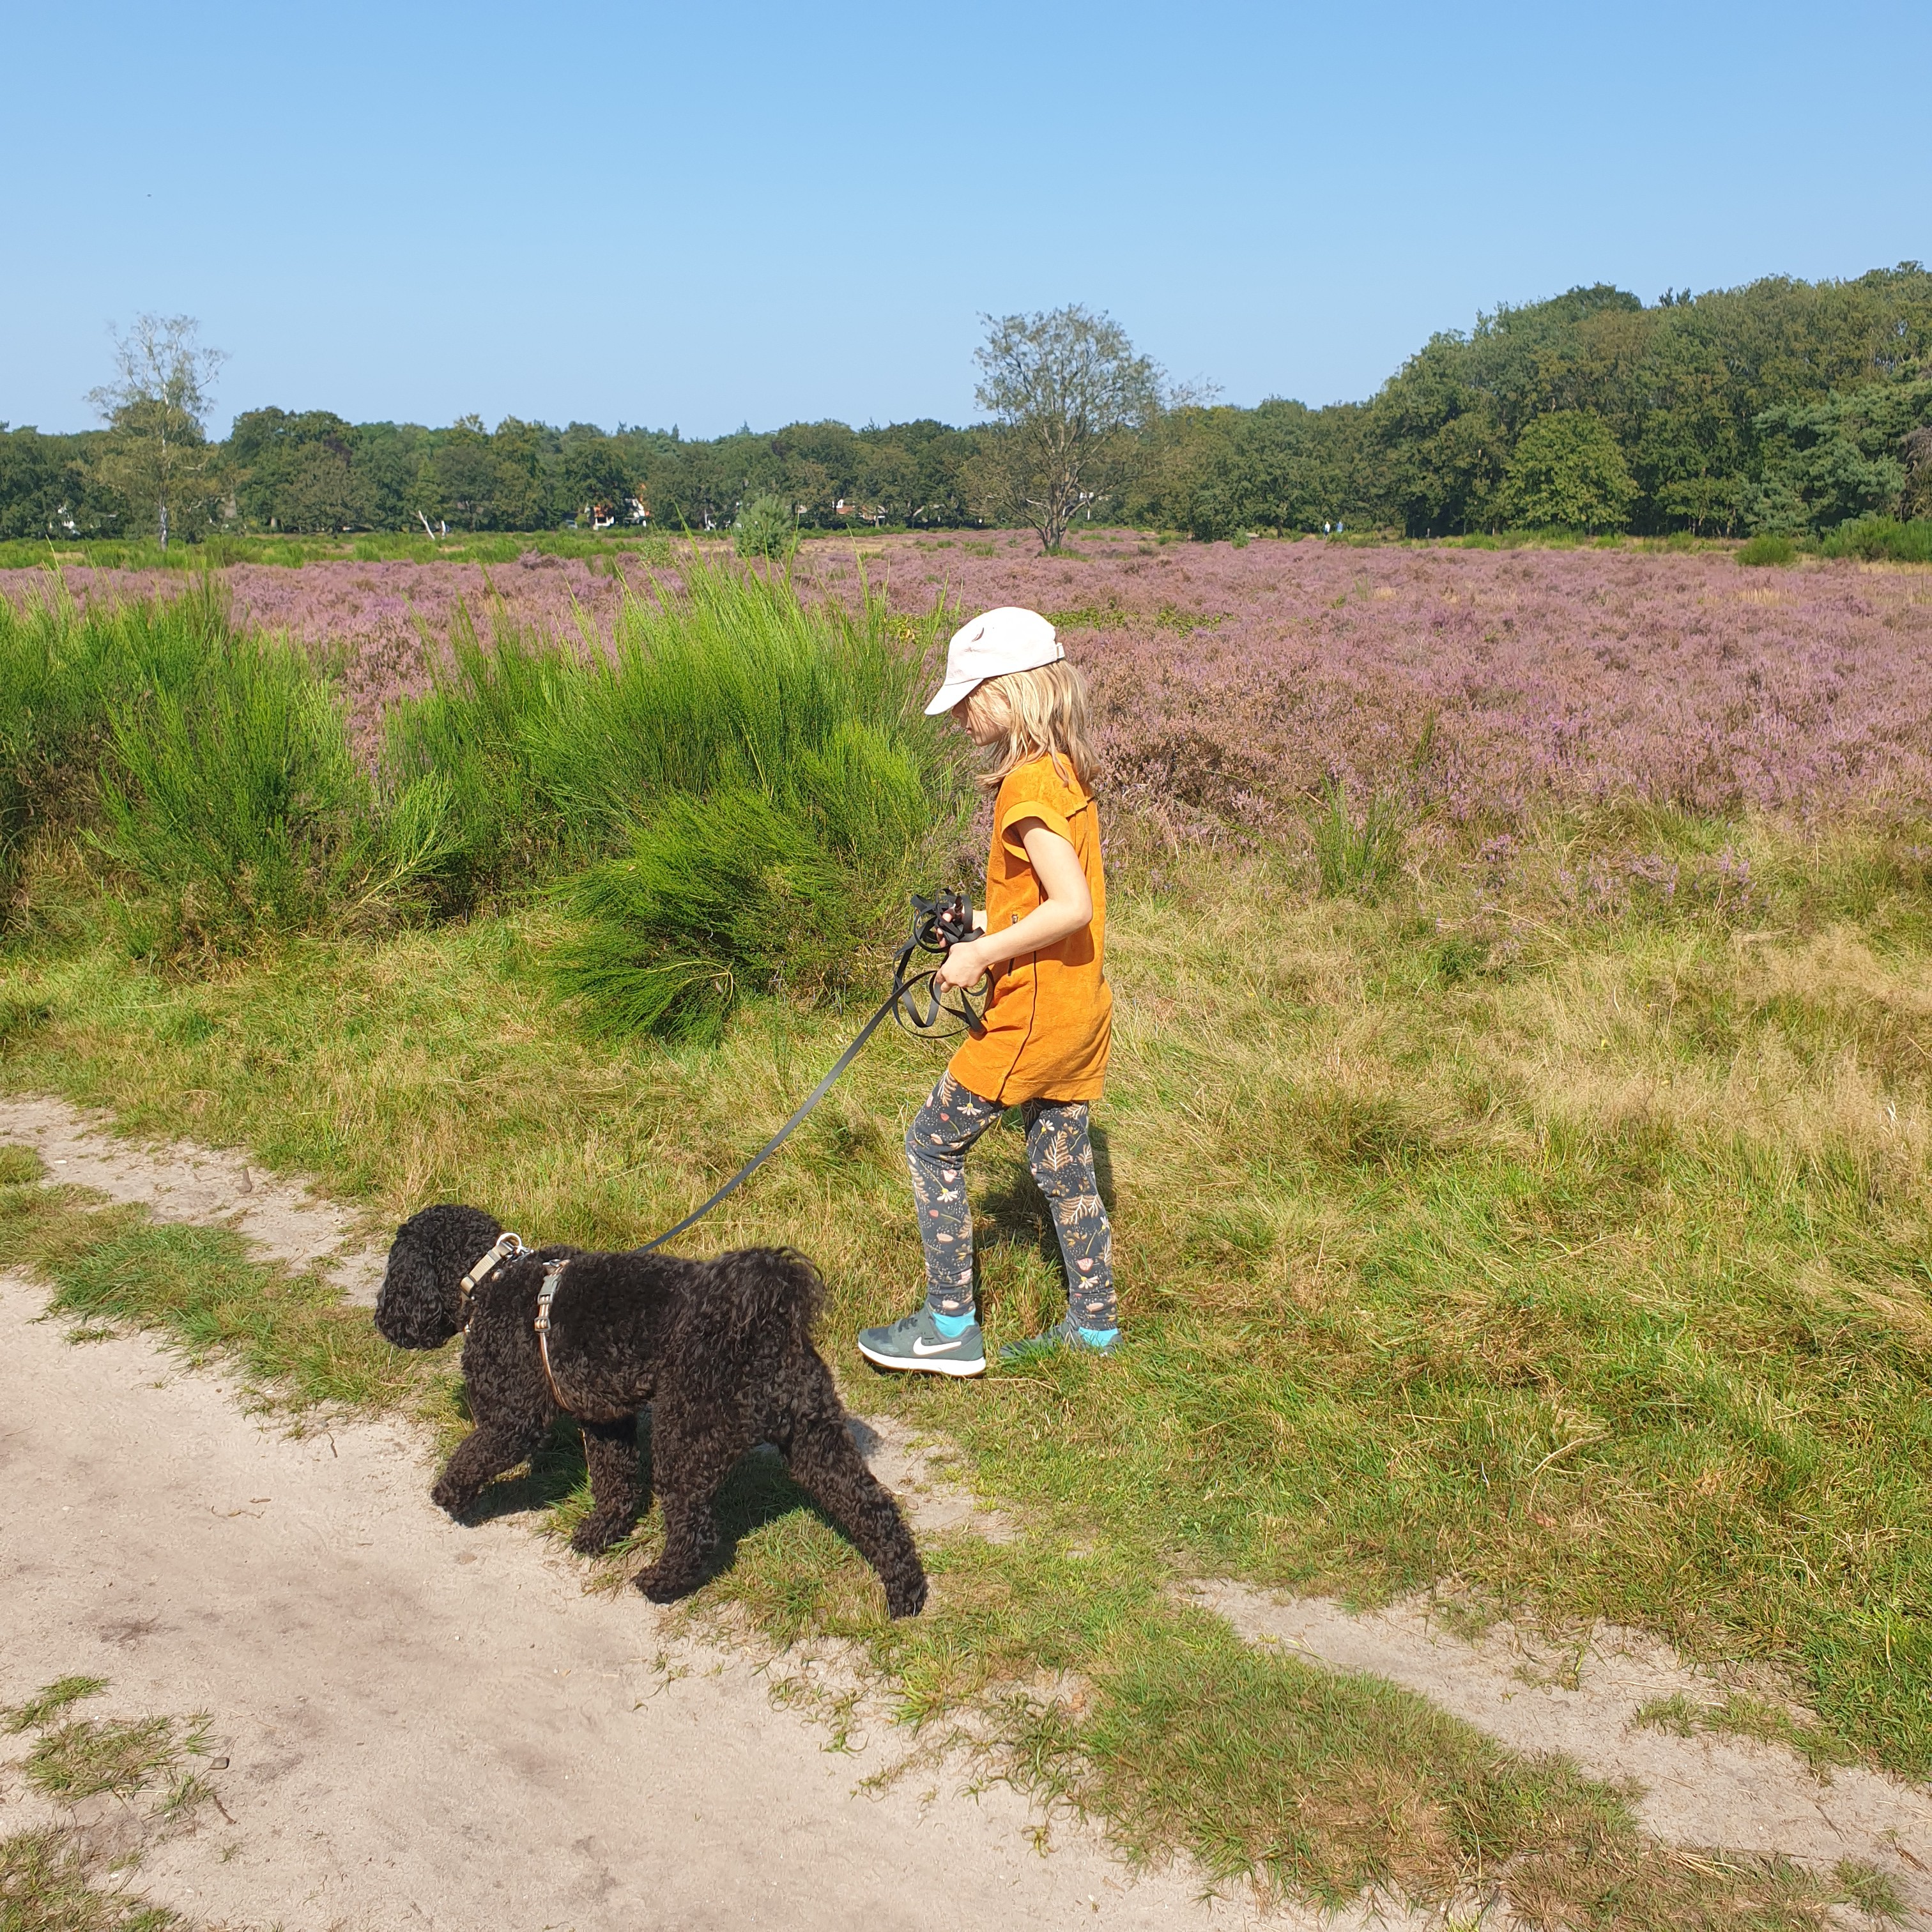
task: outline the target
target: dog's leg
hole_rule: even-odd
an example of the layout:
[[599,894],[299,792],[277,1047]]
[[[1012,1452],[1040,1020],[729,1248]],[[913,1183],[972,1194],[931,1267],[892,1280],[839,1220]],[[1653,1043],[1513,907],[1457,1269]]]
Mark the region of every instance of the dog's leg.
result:
[[892,1616],[917,1615],[927,1599],[927,1580],[910,1533],[894,1500],[867,1468],[836,1409],[803,1420],[795,1428],[787,1460],[794,1480],[837,1522],[880,1576]]
[[653,1484],[663,1505],[664,1544],[658,1561],[636,1578],[637,1587],[654,1602],[669,1602],[692,1591],[703,1580],[718,1539],[712,1502],[722,1480],[751,1444],[741,1426],[700,1428],[697,1418],[662,1400],[653,1408],[652,1441]]
[[461,1516],[472,1506],[485,1487],[498,1476],[526,1460],[542,1442],[550,1419],[548,1408],[541,1411],[496,1418],[479,1425],[454,1452],[432,1490],[432,1500],[453,1516]]
[[635,1416],[612,1423],[586,1423],[581,1426],[593,1508],[572,1535],[572,1548],[585,1555],[598,1555],[623,1540],[635,1524],[644,1499]]

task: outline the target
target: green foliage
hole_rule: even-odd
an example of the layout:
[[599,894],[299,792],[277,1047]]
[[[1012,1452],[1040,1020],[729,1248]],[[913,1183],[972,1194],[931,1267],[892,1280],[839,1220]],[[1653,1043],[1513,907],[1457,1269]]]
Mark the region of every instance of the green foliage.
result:
[[1312,820],[1311,833],[1322,892],[1331,896],[1352,896],[1372,902],[1390,886],[1399,874],[1402,836],[1400,816],[1393,802],[1378,795],[1359,815],[1353,810],[1345,784],[1332,778],[1324,788],[1322,806]]
[[1518,527],[1595,531],[1622,529],[1637,493],[1615,437],[1603,418],[1588,410],[1562,410],[1538,416],[1526,428],[1510,458],[1497,506],[1503,520]]
[[935,844],[956,832],[964,797],[938,734],[920,712],[922,668],[936,619],[913,631],[869,595],[857,614],[800,603],[788,583],[693,566],[685,571],[685,596],[628,602],[608,660],[598,659],[572,684],[535,751],[542,782],[572,821],[612,827],[626,850],[562,890],[582,929],[558,961],[559,982],[598,1030],[709,1033],[741,988],[780,986],[814,992],[843,981],[857,945],[883,941]]
[[1784,567],[1796,563],[1799,554],[1796,544],[1785,536],[1766,533],[1750,538],[1740,546],[1735,555],[1738,565],[1748,567]]
[[20,845],[38,826],[80,830],[130,878],[142,896],[133,913],[146,947],[227,945],[259,932],[392,914],[410,900],[421,873],[440,856],[443,799],[436,780],[406,787],[380,805],[349,749],[339,700],[305,653],[286,643],[250,636],[232,626],[224,594],[206,580],[180,598],[83,609],[58,598],[21,610],[0,599],[0,866],[17,864]]
[[1829,557],[1856,556],[1868,560],[1922,563],[1932,562],[1932,518],[1917,518],[1906,522],[1886,516],[1860,519],[1843,525],[1825,539],[1820,548]]
[[259,935],[367,926],[419,913],[464,913],[493,894],[542,881],[567,863],[605,862],[570,892],[588,923],[562,974],[600,1027],[710,1025],[741,983],[817,991],[842,983],[857,949],[881,939],[933,841],[958,822],[958,784],[916,699],[938,616],[915,624],[868,595],[858,612],[801,604],[790,582],[687,560],[679,588],[624,599],[609,653],[524,636],[499,610],[487,646],[465,616],[430,692],[393,710],[376,779],[356,762],[334,688],[302,650],[236,630],[214,589],[122,608],[0,605],[0,864],[11,868],[38,825],[78,830],[127,878],[130,933],[142,953],[232,950]]
[[1789,534],[1829,530],[1848,520],[1880,516],[1903,506],[1910,474],[1908,444],[1932,426],[1932,377],[1871,382],[1809,403],[1792,403],[1762,412],[1754,423],[1763,448],[1764,474],[1748,505],[1749,519],[1759,530]]
[[781,497],[767,494],[753,497],[743,504],[733,525],[733,544],[741,558],[780,559],[790,555],[797,542],[797,523],[790,506]]
[[460,607],[448,639],[449,661],[438,668],[429,693],[392,707],[386,723],[385,767],[391,784],[401,795],[432,782],[441,789],[434,855],[423,869],[425,885],[444,911],[466,912],[487,896],[544,874],[568,851],[598,849],[598,827],[572,824],[540,778],[535,746],[551,728],[572,677],[583,676],[581,668],[553,641],[526,635],[500,606],[494,610],[488,643],[480,640],[468,608]]
[[153,893],[170,928],[164,945],[224,940],[252,931],[284,931],[314,922],[330,912],[355,882],[374,806],[368,780],[354,763],[334,696],[296,646],[219,632],[193,676],[112,702],[108,709],[110,774],[103,788],[104,824],[95,836],[100,848]]

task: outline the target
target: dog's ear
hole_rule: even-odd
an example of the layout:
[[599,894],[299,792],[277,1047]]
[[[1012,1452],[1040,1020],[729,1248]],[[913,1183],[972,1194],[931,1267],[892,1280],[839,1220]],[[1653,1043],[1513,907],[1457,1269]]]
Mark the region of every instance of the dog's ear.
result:
[[406,1223],[392,1246],[375,1310],[374,1323],[378,1332],[394,1345],[407,1348],[434,1348],[448,1340],[458,1328],[456,1292],[443,1287],[431,1252]]
[[385,1338],[401,1347],[439,1347],[458,1330],[460,1281],[494,1244],[501,1231],[500,1223],[482,1210],[454,1204],[440,1204],[420,1211],[401,1226],[392,1244],[376,1310],[376,1327]]

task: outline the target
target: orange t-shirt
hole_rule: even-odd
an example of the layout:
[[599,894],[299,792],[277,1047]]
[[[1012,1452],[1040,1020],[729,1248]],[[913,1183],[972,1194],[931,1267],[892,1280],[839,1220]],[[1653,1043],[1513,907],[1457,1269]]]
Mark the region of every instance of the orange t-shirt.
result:
[[981,1036],[965,1040],[949,1063],[951,1076],[974,1095],[1010,1106],[1035,1099],[1081,1101],[1100,1096],[1109,1050],[1112,994],[1102,971],[1106,902],[1096,806],[1064,757],[1057,771],[1052,758],[1042,755],[1007,774],[996,796],[986,896],[988,933],[1007,929],[1044,902],[1041,886],[1014,827],[1027,819],[1036,819],[1072,844],[1088,880],[1094,909],[1090,924],[1050,946],[1023,953],[996,969]]

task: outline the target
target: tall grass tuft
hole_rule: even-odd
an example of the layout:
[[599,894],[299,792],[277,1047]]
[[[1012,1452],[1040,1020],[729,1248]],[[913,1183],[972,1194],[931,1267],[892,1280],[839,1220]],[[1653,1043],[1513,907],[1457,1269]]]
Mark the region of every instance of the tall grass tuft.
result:
[[442,857],[448,786],[433,774],[380,800],[350,750],[340,702],[328,681],[298,647],[236,627],[224,592],[206,578],[177,598],[83,608],[61,595],[22,611],[0,599],[0,868],[10,868],[32,832],[43,826],[79,833],[119,868],[134,888],[128,904],[142,950],[225,947],[258,933],[392,912]]
[[578,938],[556,961],[556,981],[597,1031],[709,1035],[740,992],[752,986],[818,993],[842,986],[867,942],[884,942],[922,871],[959,832],[968,801],[956,766],[918,704],[938,617],[909,622],[868,592],[856,611],[801,602],[790,583],[726,567],[694,565],[686,568],[682,592],[626,599],[609,654],[571,683],[535,748],[539,783],[574,824],[612,828],[620,850],[561,890],[580,922]]
[[22,608],[0,598],[0,898],[10,893],[21,854],[34,834],[46,829],[76,831],[97,822],[100,814],[102,766],[112,752],[110,709],[141,694],[185,687],[229,623],[226,599],[206,578],[170,600],[83,608],[68,596],[57,574],[50,594]]
[[398,797],[424,781],[440,780],[446,794],[440,843],[429,882],[442,911],[465,913],[488,897],[548,872],[576,840],[598,849],[598,828],[572,823],[542,783],[534,750],[552,729],[570,680],[586,674],[550,639],[530,635],[500,606],[494,610],[488,642],[481,640],[468,608],[460,605],[448,640],[450,658],[428,694],[393,709],[388,722],[385,764],[388,789]]
[[1330,896],[1352,896],[1371,903],[1393,884],[1400,870],[1402,835],[1400,813],[1392,801],[1378,794],[1359,816],[1353,811],[1345,783],[1332,778],[1324,786],[1322,806],[1312,821],[1311,832],[1322,892]]

